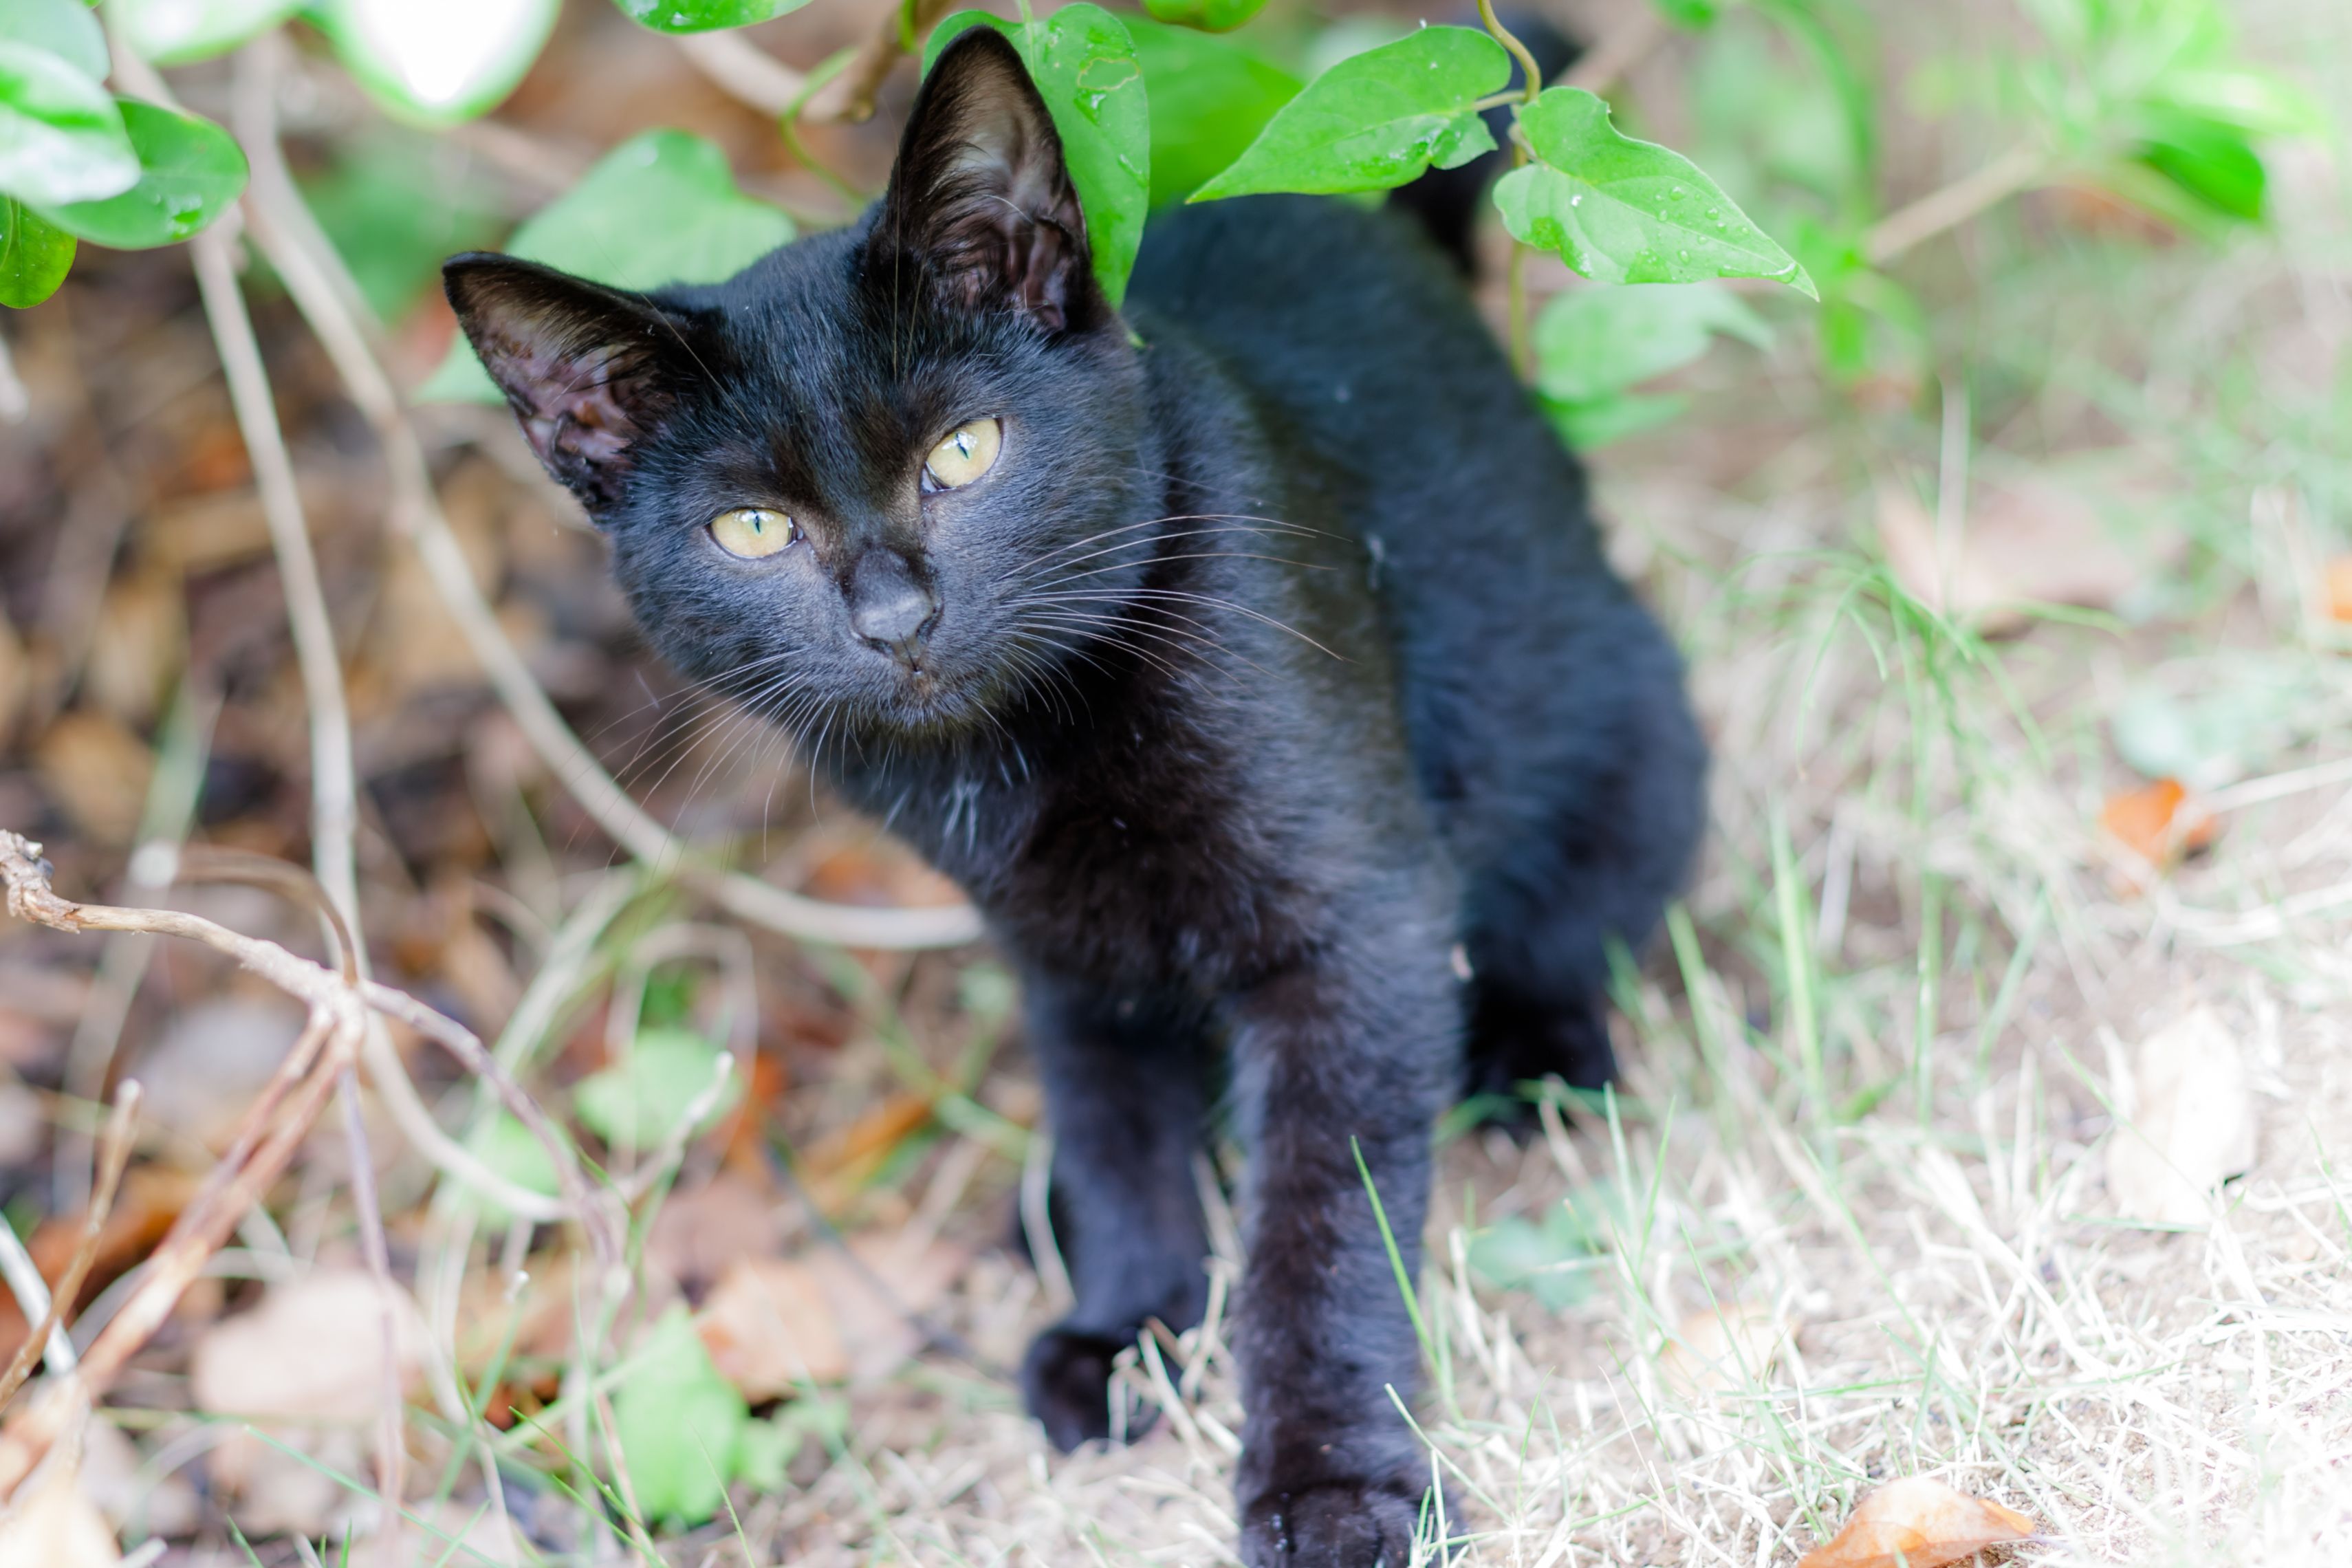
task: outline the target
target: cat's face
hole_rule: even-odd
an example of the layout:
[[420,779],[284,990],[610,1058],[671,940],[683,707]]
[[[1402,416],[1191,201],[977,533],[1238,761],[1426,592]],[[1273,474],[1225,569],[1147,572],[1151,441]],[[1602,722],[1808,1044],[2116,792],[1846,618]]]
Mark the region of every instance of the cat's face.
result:
[[1046,111],[1003,36],[977,27],[945,52],[919,97],[887,197],[860,226],[799,241],[719,286],[626,295],[505,257],[457,257],[445,273],[460,321],[550,472],[574,491],[612,540],[616,573],[650,638],[674,664],[806,734],[950,733],[991,723],[1021,702],[1047,701],[1058,663],[1082,655],[1093,615],[1108,616],[1145,552],[1105,547],[1138,538],[1150,464],[1136,353],[1091,278],[1081,217]]

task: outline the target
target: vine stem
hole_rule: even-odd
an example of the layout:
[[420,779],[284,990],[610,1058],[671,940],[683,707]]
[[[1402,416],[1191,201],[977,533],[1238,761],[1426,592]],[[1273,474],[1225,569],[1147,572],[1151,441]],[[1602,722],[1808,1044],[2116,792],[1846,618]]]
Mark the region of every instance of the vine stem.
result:
[[410,542],[492,685],[542,761],[607,835],[635,858],[651,866],[684,871],[723,908],[739,918],[793,937],[852,947],[917,949],[957,946],[981,935],[980,919],[969,906],[874,910],[808,899],[754,878],[700,868],[689,849],[626,794],[573,733],[516,648],[478,586],[439,505],[424,451],[400,398],[335,280],[346,276],[341,260],[316,233],[277,146],[273,77],[265,49],[282,41],[267,35],[242,56],[236,119],[253,174],[244,205],[256,243],[280,278],[384,452],[391,480],[389,513],[394,530]]
[[1501,23],[1491,0],[1478,0],[1479,14],[1486,29],[1514,57],[1523,77],[1522,103],[1532,103],[1543,89],[1543,76],[1531,53],[1520,40]]

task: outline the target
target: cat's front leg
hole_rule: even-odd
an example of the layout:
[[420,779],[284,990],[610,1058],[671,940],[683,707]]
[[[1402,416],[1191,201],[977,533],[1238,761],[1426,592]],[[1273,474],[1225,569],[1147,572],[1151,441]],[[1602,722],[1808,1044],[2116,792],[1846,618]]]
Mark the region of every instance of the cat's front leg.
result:
[[1024,984],[1030,1039],[1045,1078],[1055,1144],[1050,1178],[1051,1213],[1076,1299],[1068,1316],[1033,1342],[1022,1369],[1025,1402],[1063,1450],[1110,1434],[1108,1387],[1114,1358],[1152,1318],[1179,1332],[1197,1323],[1205,1304],[1208,1245],[1192,1163],[1203,1138],[1208,1058],[1199,1011],[1153,997],[1118,994],[1066,975],[1032,969]]
[[1431,1131],[1452,1082],[1461,1006],[1439,942],[1412,940],[1417,921],[1405,931],[1350,936],[1339,958],[1277,977],[1240,999],[1235,1017],[1236,1086],[1251,1144],[1247,1202],[1249,1258],[1237,1334],[1246,1417],[1237,1488],[1244,1561],[1253,1568],[1403,1568],[1428,1481],[1427,1461],[1388,1392],[1410,1400],[1420,1363],[1416,1335],[1365,1185],[1369,1171],[1410,1279],[1416,1279],[1431,1173]]

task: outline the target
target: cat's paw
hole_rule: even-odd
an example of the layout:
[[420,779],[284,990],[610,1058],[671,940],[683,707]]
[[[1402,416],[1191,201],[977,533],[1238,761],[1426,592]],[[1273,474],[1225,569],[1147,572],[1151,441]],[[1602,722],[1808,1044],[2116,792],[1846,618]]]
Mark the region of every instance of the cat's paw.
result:
[[1409,1562],[1422,1496],[1420,1489],[1392,1484],[1338,1480],[1317,1483],[1291,1491],[1268,1490],[1244,1509],[1240,1552],[1246,1568],[1404,1568]]
[[[1086,1442],[1108,1438],[1111,1434],[1108,1400],[1114,1358],[1132,1340],[1056,1327],[1041,1333],[1029,1346],[1021,1374],[1026,1407],[1042,1425],[1056,1448],[1066,1453]],[[1140,1425],[1130,1424],[1130,1435]]]

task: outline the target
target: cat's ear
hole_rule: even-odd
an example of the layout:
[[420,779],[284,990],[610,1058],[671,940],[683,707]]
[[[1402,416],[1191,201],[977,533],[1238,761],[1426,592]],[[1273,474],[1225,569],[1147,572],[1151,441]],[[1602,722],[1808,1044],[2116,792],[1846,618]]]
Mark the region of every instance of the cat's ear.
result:
[[1029,315],[1050,331],[1081,330],[1097,323],[1109,310],[1093,279],[1084,217],[1051,117],[1013,43],[995,26],[971,26],[944,49],[923,83],[903,137],[883,206],[869,237],[869,265],[886,287],[899,287],[909,264],[954,307],[971,310],[1013,310]]
[[497,254],[468,252],[444,263],[444,287],[460,324],[490,376],[513,407],[529,442],[550,474],[573,492],[593,515],[614,503],[637,450],[677,405],[680,383],[697,356],[687,340],[693,324],[645,297],[612,289],[540,265]]

